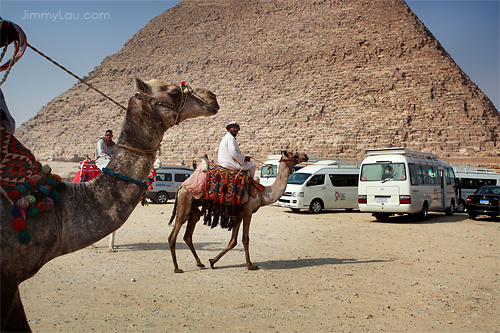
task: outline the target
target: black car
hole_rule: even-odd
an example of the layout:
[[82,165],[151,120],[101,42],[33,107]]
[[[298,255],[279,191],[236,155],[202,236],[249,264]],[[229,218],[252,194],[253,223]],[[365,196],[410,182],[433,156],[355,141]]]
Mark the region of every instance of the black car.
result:
[[475,219],[479,215],[488,215],[493,218],[500,215],[500,186],[493,186],[489,185],[487,186],[483,186],[477,189],[474,194],[467,197],[466,208],[470,219]]

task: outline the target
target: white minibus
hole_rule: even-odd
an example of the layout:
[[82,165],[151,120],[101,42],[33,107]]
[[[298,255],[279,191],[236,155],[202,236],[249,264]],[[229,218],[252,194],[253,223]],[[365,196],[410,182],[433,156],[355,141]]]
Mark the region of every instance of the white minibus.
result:
[[278,206],[290,208],[293,211],[299,211],[304,208],[315,214],[319,213],[324,209],[345,209],[349,211],[354,209],[358,209],[357,197],[358,193],[358,185],[360,162],[335,161],[329,160],[322,160],[312,165],[306,166],[294,173],[289,178],[285,192],[278,201]]
[[358,200],[360,212],[371,212],[377,220],[384,220],[394,214],[412,214],[420,220],[426,220],[429,211],[445,211],[447,215],[452,215],[456,204],[456,191],[455,176],[451,165],[440,160],[437,155],[415,151],[405,148],[389,148],[385,149],[372,149],[366,150],[367,156],[361,164]]
[[475,192],[480,187],[486,185],[500,185],[500,174],[494,172],[494,170],[482,167],[453,166],[453,168],[458,185],[458,203],[456,209],[457,212],[463,212],[465,209],[465,205],[467,197]]
[[[262,165],[260,176],[259,183],[265,186],[269,186],[273,184],[276,178],[279,166],[281,155],[269,155],[266,162]],[[328,160],[329,161],[335,160],[340,162],[344,162],[340,159],[337,159],[333,157],[321,157],[309,156],[308,161],[295,165],[292,169],[292,173],[293,173],[308,165],[312,165],[320,161]]]

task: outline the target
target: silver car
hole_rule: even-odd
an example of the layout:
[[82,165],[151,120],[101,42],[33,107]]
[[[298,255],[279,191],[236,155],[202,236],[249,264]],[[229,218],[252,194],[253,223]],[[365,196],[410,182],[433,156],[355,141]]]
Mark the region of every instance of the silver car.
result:
[[156,175],[151,187],[153,187],[146,194],[146,198],[147,198],[159,204],[165,204],[170,199],[175,199],[175,194],[178,188],[194,171],[193,169],[182,165],[178,166],[174,166],[165,166],[161,169],[156,169]]

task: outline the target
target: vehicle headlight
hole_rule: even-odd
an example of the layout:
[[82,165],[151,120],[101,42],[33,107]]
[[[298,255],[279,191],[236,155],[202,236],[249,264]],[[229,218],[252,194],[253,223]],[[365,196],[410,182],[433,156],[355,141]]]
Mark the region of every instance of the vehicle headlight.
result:
[[292,197],[304,197],[304,192],[293,192],[292,195]]

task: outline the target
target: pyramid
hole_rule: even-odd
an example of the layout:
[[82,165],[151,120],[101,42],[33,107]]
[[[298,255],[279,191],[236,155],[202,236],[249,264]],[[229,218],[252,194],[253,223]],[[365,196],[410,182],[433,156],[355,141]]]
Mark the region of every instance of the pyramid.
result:
[[[134,91],[134,77],[146,80],[155,78],[177,83],[184,79],[190,84],[210,88],[217,96],[221,108],[217,116],[188,120],[168,130],[164,136],[161,161],[172,164],[198,159],[203,153],[216,160],[219,141],[225,133],[225,125],[235,119],[242,127],[237,139],[244,154],[252,156],[258,165],[270,155],[285,149],[301,151],[314,156],[326,156],[362,161],[368,148],[403,147],[436,154],[445,160],[463,165],[500,165],[499,113],[487,96],[474,84],[424,25],[403,1],[336,1],[332,0],[296,1],[185,0],[155,18],[139,31],[116,53],[109,56],[84,79],[125,106]],[[125,112],[85,86],[79,83],[50,102],[15,132],[21,142],[40,158],[69,158],[94,154],[96,141],[107,128],[119,134]]]

